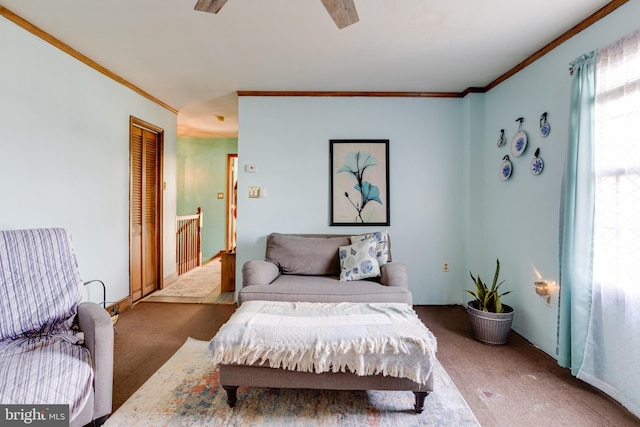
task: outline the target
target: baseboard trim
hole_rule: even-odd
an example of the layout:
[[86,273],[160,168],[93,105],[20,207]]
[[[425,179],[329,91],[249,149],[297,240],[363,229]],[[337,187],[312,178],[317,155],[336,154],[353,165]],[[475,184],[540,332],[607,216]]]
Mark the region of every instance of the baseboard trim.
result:
[[128,296],[114,303],[107,305],[106,308],[107,311],[111,312],[110,308],[114,307],[117,309],[118,313],[122,313],[132,308],[131,296]]
[[162,288],[164,289],[165,288],[173,283],[178,280],[179,276],[177,273],[178,272],[173,272],[167,276],[165,276],[163,280],[163,284]]

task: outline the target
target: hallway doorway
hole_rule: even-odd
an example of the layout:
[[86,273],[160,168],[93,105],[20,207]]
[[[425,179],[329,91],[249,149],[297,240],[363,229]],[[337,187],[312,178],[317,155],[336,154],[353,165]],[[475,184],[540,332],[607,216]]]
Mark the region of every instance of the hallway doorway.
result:
[[237,189],[238,167],[238,161],[237,154],[228,154],[227,157],[227,211],[227,252],[235,252],[236,244],[236,233],[237,211]]

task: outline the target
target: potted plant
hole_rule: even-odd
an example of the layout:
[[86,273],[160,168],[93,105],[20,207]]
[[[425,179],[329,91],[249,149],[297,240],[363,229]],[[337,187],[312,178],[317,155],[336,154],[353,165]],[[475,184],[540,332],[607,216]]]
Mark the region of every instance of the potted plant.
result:
[[514,314],[513,308],[501,302],[501,297],[510,293],[510,291],[499,293],[499,288],[505,281],[498,282],[500,267],[499,259],[497,259],[497,264],[492,285],[490,287],[481,279],[479,274],[475,277],[470,271],[470,275],[476,287],[475,291],[466,290],[466,292],[473,296],[474,300],[467,302],[467,310],[471,324],[472,332],[475,339],[481,342],[488,344],[500,345],[506,343],[510,332]]

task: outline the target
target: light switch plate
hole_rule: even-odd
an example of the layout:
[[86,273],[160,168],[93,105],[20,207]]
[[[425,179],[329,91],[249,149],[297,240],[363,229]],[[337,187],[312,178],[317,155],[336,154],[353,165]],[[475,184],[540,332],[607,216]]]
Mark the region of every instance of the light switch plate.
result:
[[259,198],[260,196],[260,188],[256,186],[252,186],[248,187],[248,197],[251,198]]
[[253,164],[246,164],[245,167],[245,172],[250,173],[256,173],[257,171],[257,165]]

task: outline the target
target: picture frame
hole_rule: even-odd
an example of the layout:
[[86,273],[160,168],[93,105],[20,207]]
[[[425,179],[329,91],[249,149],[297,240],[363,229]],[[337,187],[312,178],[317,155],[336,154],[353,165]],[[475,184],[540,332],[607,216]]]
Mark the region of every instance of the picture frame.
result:
[[330,140],[330,226],[390,226],[389,162],[389,139],[348,140]]

